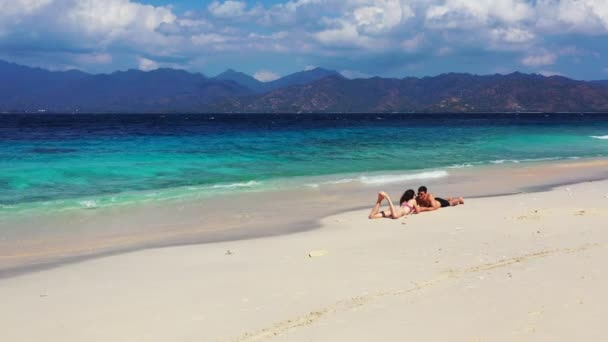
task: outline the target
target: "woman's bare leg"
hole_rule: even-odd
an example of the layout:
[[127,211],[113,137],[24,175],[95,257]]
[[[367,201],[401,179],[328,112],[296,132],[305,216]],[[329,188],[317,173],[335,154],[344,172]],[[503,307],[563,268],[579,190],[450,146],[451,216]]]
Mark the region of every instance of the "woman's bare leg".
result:
[[380,193],[379,192],[377,200],[369,216],[368,215],[369,219],[376,219],[380,218],[389,217],[393,214],[390,213],[382,212],[380,212],[380,208],[381,204],[384,199],[384,196]]

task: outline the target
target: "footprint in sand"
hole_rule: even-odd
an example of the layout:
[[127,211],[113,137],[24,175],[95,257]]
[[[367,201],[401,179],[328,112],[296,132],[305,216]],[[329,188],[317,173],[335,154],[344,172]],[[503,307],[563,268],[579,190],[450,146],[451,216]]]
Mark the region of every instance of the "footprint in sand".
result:
[[533,214],[531,215],[525,215],[519,216],[515,219],[520,220],[540,220],[541,218],[541,216],[539,215]]

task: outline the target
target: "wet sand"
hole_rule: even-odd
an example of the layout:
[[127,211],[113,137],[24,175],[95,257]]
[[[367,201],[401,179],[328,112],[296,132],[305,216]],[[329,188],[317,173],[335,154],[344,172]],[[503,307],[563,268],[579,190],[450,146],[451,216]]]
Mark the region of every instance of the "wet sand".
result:
[[457,169],[443,169],[450,174],[445,178],[376,184],[364,184],[357,182],[342,184],[324,184],[318,187],[300,187],[268,192],[255,192],[226,195],[212,199],[86,210],[32,217],[0,218],[0,278],[7,277],[91,258],[112,255],[150,248],[248,239],[294,233],[318,228],[320,218],[346,211],[371,207],[377,190],[386,190],[396,199],[404,189],[424,184],[441,196],[462,195],[468,197],[492,196],[515,193],[540,191],[554,186],[608,178],[608,159],[588,159],[539,163],[510,164]]

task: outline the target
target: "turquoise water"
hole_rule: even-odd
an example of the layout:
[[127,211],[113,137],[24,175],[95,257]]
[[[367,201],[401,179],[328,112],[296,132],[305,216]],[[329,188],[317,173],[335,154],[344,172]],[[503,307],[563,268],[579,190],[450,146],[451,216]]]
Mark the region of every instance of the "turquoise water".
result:
[[420,179],[446,176],[451,168],[498,163],[514,163],[575,158],[608,156],[608,115],[497,115],[338,115],[82,115],[0,115],[0,212],[16,212],[26,210],[55,210],[93,208],[102,206],[207,196],[223,192],[246,191],[261,191],[284,186],[317,186],[324,181],[339,182],[359,181],[374,184],[413,177]]

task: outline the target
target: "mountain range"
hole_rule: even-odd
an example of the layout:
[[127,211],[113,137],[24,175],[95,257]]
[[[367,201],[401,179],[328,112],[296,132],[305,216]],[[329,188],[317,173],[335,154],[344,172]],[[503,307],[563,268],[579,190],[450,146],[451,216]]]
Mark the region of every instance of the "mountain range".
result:
[[319,68],[315,68],[310,70],[298,72],[286,76],[273,81],[266,82],[262,82],[247,74],[230,69],[222,73],[215,77],[216,80],[224,80],[233,81],[248,88],[254,93],[259,94],[269,92],[278,89],[292,86],[309,84],[319,80],[330,76],[340,78],[344,78],[341,74],[335,71]]
[[477,75],[453,73],[430,77],[347,79],[335,71],[318,68],[292,74],[271,82],[261,82],[245,73],[229,70],[214,77],[172,69],[159,69],[147,72],[136,70],[120,71],[109,74],[90,74],[79,71],[51,71],[0,61],[0,112],[136,112],[264,112],[268,113],[317,112],[579,112],[608,112],[608,81],[579,81],[560,76],[547,77],[535,74],[512,73],[507,75]]

